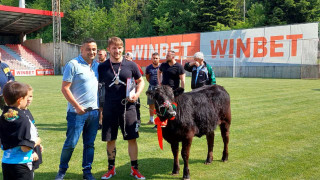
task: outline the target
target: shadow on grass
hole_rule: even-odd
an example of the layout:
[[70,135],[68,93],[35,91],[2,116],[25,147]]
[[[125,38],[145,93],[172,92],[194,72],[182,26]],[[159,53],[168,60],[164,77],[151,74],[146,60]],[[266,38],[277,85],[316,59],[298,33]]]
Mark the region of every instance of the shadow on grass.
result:
[[[162,158],[147,158],[145,159],[140,159],[138,160],[139,166],[139,170],[146,178],[147,179],[170,179],[174,180],[181,179],[183,175],[183,169],[184,165],[182,159],[179,160],[180,167],[180,171],[179,175],[174,175],[176,176],[171,175],[173,164],[173,157],[172,159]],[[111,179],[134,179],[130,174],[130,166],[131,166],[130,162],[129,162],[124,165],[120,166],[116,166],[116,173],[118,174]],[[201,164],[205,167],[206,166],[208,167],[213,165],[212,164],[208,165],[203,164],[205,160],[195,159],[197,160],[190,160],[188,165],[193,164]],[[95,177],[100,179],[100,177],[107,171],[101,171],[93,174]],[[213,161],[218,161],[222,162],[219,160],[215,160]],[[192,171],[192,169],[189,170]]]
[[[37,172],[37,170],[35,171],[34,180],[53,180],[57,174],[57,172]],[[82,174],[68,173],[67,171],[65,178],[63,179],[68,180],[83,179],[83,178]]]
[[320,91],[320,89],[311,89],[314,91]]
[[[181,170],[180,175],[174,176],[171,175],[173,159],[159,158],[148,158],[146,159],[140,159],[138,160],[139,166],[139,170],[146,178],[147,179],[181,179],[182,175],[182,167]],[[124,164],[126,165],[118,166],[116,164],[116,176],[112,177],[112,179],[135,179],[134,177],[130,176],[130,169],[131,165],[129,161],[128,163]],[[99,171],[101,172],[94,173],[94,177],[100,179],[100,177],[107,171]]]
[[36,125],[37,129],[42,130],[60,131],[66,131],[67,127],[67,123],[54,124],[50,124],[36,123]]
[[[183,170],[183,161],[181,158],[179,161],[180,167],[180,171],[179,175],[174,175],[176,176],[171,175],[172,167],[173,163],[173,159],[161,158],[148,158],[144,159],[139,159],[139,169],[142,174],[148,179],[170,179],[174,180],[182,178]],[[111,178],[115,180],[131,179],[135,179],[130,174],[130,168],[131,164],[129,162],[121,166],[116,166],[116,176]],[[35,174],[35,180],[52,180],[56,176],[57,172],[38,172],[36,169]],[[82,173],[72,173],[67,171],[66,175],[64,179],[69,180],[82,179]],[[204,166],[213,166],[211,165],[207,165],[203,164],[204,160],[197,159],[193,160],[191,159],[188,164],[200,163]],[[101,177],[107,171],[99,171],[92,174],[96,179],[100,179]],[[0,180],[2,177],[2,173],[0,173]],[[222,161],[218,160],[213,160],[216,161]],[[189,170],[192,172],[192,169]]]
[[154,125],[150,125],[142,124],[139,128],[139,132],[148,133],[152,133],[156,134],[157,133],[157,129],[151,129],[155,126]]
[[[44,180],[49,179],[47,180],[51,179],[50,180],[54,179],[57,173],[58,172],[40,172],[38,173],[36,169],[34,177],[35,180]],[[0,173],[0,179],[4,178],[3,177],[3,175],[1,171]],[[73,174],[74,177],[79,175],[77,175],[77,174]],[[80,175],[78,179],[82,178],[82,175],[80,178]]]

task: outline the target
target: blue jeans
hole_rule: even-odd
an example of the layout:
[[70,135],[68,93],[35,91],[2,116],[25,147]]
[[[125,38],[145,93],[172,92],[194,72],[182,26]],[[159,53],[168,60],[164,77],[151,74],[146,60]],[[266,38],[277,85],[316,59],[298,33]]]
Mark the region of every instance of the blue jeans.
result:
[[61,155],[60,164],[59,168],[66,170],[69,167],[68,164],[71,158],[72,154],[82,132],[83,142],[83,159],[82,163],[83,171],[90,172],[94,156],[94,142],[97,134],[99,123],[99,110],[93,110],[85,113],[86,114],[81,115],[71,112],[67,112],[67,130],[66,135],[67,137],[64,144]]

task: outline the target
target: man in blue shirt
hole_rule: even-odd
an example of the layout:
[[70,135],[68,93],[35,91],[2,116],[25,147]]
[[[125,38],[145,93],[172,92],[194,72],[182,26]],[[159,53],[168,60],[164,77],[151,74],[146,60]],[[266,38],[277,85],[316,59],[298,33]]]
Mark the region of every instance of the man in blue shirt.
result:
[[94,179],[91,172],[92,164],[94,156],[94,143],[98,129],[99,124],[98,91],[98,63],[94,59],[97,53],[97,45],[94,39],[88,38],[82,43],[81,50],[81,54],[67,63],[63,75],[63,79],[61,91],[68,102],[67,113],[67,128],[66,139],[62,151],[60,160],[59,171],[55,179],[60,180],[64,178],[74,149],[82,132],[84,148],[83,151],[83,158],[82,162],[83,170],[83,179],[90,180]]
[[[1,52],[0,55],[0,68],[1,66],[0,75],[0,108],[2,111],[5,105],[4,99],[3,96],[3,90],[4,86],[7,82],[14,81],[15,79],[10,70],[9,66],[5,63],[4,64],[1,60]],[[1,146],[1,138],[0,140],[0,148]]]
[[1,52],[0,54],[0,64],[1,68],[0,73],[0,109],[4,109],[2,108],[6,105],[5,104],[2,94],[4,86],[7,82],[14,81],[15,79],[10,70],[9,66],[5,63],[4,64],[1,60]]
[[[158,86],[157,72],[159,68],[160,64],[159,62],[160,58],[158,53],[156,52],[152,54],[152,64],[148,65],[146,69],[146,78],[149,83],[148,91],[149,90],[154,90],[156,86]],[[154,104],[154,100],[148,97],[147,99],[147,103],[149,106],[149,111],[150,119],[148,123],[149,124],[154,124],[154,111],[155,107]]]

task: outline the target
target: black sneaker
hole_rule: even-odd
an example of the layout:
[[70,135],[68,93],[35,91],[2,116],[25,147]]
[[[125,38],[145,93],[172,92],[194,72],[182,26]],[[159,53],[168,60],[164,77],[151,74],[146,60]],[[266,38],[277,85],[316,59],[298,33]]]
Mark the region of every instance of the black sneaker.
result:
[[60,169],[59,170],[57,176],[56,174],[55,180],[63,180],[65,175],[66,175],[66,170]]
[[151,129],[157,129],[157,125],[156,125]]
[[91,173],[85,173],[83,176],[83,180],[96,180]]

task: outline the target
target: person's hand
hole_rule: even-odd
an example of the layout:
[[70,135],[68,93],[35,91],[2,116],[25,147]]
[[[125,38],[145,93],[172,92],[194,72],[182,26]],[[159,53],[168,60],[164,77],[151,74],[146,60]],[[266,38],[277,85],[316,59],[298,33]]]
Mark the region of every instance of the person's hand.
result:
[[39,160],[39,158],[37,154],[38,153],[33,152],[32,157],[33,161],[35,161]]
[[102,114],[100,114],[99,119],[99,125],[102,125],[102,120],[103,118]]
[[77,114],[81,115],[86,113],[85,108],[81,106],[75,108]]
[[41,154],[44,150],[44,149],[42,145],[40,143],[40,148]]
[[200,65],[200,63],[196,61],[195,60],[194,65],[197,67],[201,66]]
[[136,95],[138,94],[136,94],[127,99],[129,102],[134,103],[136,101],[138,101],[136,100],[140,97]]
[[39,137],[38,136],[34,146],[35,147],[39,145],[40,145],[41,141],[41,138]]

